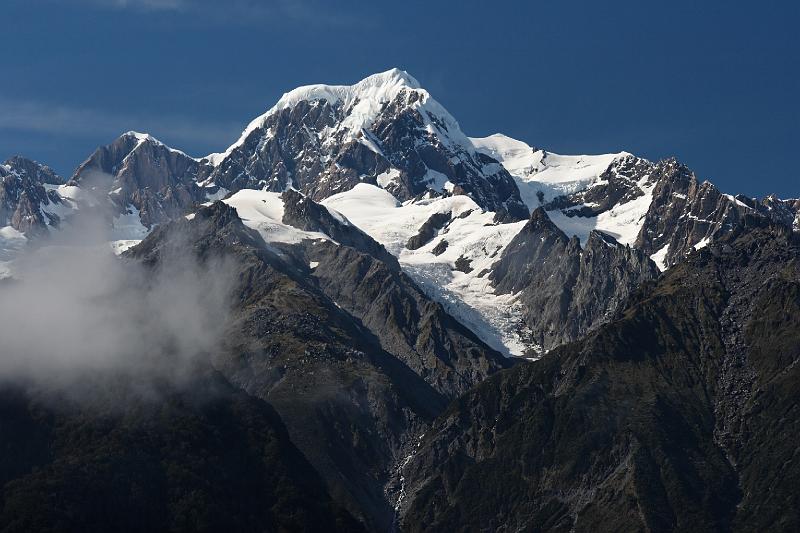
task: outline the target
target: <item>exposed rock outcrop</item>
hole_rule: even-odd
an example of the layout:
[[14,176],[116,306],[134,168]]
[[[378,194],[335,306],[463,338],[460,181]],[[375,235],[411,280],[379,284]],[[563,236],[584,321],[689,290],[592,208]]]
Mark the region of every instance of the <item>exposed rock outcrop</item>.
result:
[[142,224],[147,227],[166,222],[184,214],[193,206],[206,201],[208,192],[217,192],[217,187],[207,188],[199,186],[199,180],[209,170],[205,161],[198,161],[177,150],[168,147],[149,135],[130,132],[121,136],[109,145],[97,149],[76,171],[69,182],[107,194],[120,213],[125,212],[130,205],[138,210]]
[[531,332],[531,344],[545,350],[577,339],[604,323],[613,315],[622,301],[642,283],[658,276],[657,266],[640,251],[620,244],[608,235],[593,230],[583,250],[577,238],[568,238],[549,218],[543,208],[537,208],[530,220],[504,250],[499,261],[495,263],[489,276],[497,292],[517,294],[524,307],[524,321]]
[[663,277],[635,294],[612,322],[580,341],[558,349],[536,363],[523,364],[494,376],[452,404],[427,433],[402,472],[405,490],[400,512],[400,526],[404,531],[472,530],[539,531],[679,530],[732,531],[794,530],[800,524],[795,486],[800,478],[800,467],[794,459],[800,420],[795,415],[800,375],[800,241],[788,230],[748,216],[736,230],[668,271]]

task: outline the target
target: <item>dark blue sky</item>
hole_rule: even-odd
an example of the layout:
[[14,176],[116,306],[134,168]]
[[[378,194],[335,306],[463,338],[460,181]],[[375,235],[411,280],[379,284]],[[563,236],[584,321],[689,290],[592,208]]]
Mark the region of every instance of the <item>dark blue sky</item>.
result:
[[227,148],[250,119],[268,109],[286,90],[307,83],[352,83],[367,75],[396,66],[411,72],[459,121],[466,134],[479,137],[498,131],[560,153],[592,153],[625,150],[653,159],[674,155],[727,191],[756,195],[800,196],[800,101],[800,2],[794,0],[754,3],[719,1],[518,1],[437,1],[349,2],[304,0],[5,0],[0,8],[2,27],[0,53],[0,159],[17,152],[47,163],[66,175],[98,145],[129,129],[144,130],[195,156]]

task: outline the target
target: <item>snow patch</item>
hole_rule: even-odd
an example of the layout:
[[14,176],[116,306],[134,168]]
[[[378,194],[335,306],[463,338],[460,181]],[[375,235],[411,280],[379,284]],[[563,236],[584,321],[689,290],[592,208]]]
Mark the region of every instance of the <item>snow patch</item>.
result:
[[219,187],[216,192],[212,193],[206,193],[206,197],[207,201],[212,202],[224,199],[230,191],[227,188]]
[[429,188],[440,193],[446,190],[447,185],[450,184],[452,191],[452,185],[446,175],[440,172],[430,169],[428,169],[423,179],[423,183],[427,184]]
[[[530,347],[523,339],[522,310],[514,295],[496,295],[486,272],[499,257],[502,251],[526,223],[494,224],[493,213],[483,211],[469,196],[459,195],[442,198],[429,198],[401,203],[383,189],[363,183],[346,192],[340,193],[322,201],[323,205],[342,213],[358,227],[385,246],[387,250],[398,258],[403,269],[428,295],[441,303],[449,313],[474,332],[491,347],[504,354],[518,356]],[[404,245],[433,214],[450,212],[453,220],[433,240],[417,250],[408,250]],[[455,270],[455,264],[459,259],[470,261],[471,272],[466,273]],[[443,240],[447,240],[447,248],[436,256],[432,251]]]
[[693,246],[694,250],[699,250],[707,246],[711,241],[712,240],[708,237],[704,237],[704,238]]
[[180,150],[171,147],[149,134],[133,131],[128,131],[121,136],[126,137],[132,137],[136,139],[138,143],[136,148],[146,142],[165,148],[170,151],[187,157],[196,161],[200,161],[200,159],[191,156]]
[[133,247],[139,244],[142,240],[130,239],[125,239],[121,240],[112,241],[109,243],[115,255],[120,255],[124,252]]
[[599,230],[614,237],[620,244],[633,246],[637,239],[652,201],[655,184],[648,184],[645,177],[637,184],[645,194],[625,203],[619,204],[595,217],[569,216],[561,210],[553,210],[546,212],[551,220],[568,236],[578,236],[582,246],[587,242],[591,230]]
[[9,277],[13,274],[13,260],[19,253],[27,243],[27,239],[23,233],[10,226],[0,227],[0,280]]
[[78,186],[68,185],[55,186],[56,193],[64,200],[68,201],[72,208],[76,209],[80,209],[81,206],[93,207],[97,205],[98,201],[94,194]]
[[110,237],[110,244],[115,253],[119,255],[123,252],[139,243],[149,234],[150,230],[141,223],[139,212],[133,205],[127,206],[126,213],[115,217],[112,221],[112,227]]
[[395,183],[397,179],[400,175],[400,170],[392,168],[382,173],[376,177],[376,181],[379,186],[383,188],[386,188],[393,183]]
[[663,272],[667,269],[666,262],[666,258],[669,247],[669,243],[655,253],[650,256],[651,260],[653,260],[659,269],[659,270]]
[[733,203],[738,206],[746,209],[752,212],[752,208],[738,199],[732,195],[728,194],[724,194],[724,195],[727,199]]
[[543,194],[543,202],[548,202],[558,196],[569,194],[583,190],[602,181],[600,177],[612,163],[631,154],[625,152],[597,155],[561,155],[534,148],[521,141],[499,134],[495,134],[488,137],[470,139],[477,150],[499,161],[514,178],[519,188],[522,199],[531,210],[540,206],[539,193]]
[[288,243],[299,243],[306,239],[319,239],[332,240],[324,233],[304,231],[283,223],[284,209],[284,203],[279,192],[272,192],[260,190],[244,189],[222,201],[236,210],[239,217],[245,225],[257,231],[267,243],[277,242]]

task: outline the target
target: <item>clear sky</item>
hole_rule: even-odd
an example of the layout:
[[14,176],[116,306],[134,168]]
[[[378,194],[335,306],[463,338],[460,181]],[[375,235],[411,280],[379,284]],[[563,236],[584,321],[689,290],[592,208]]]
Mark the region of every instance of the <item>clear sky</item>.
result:
[[46,163],[67,176],[97,146],[128,130],[146,131],[195,156],[221,150],[234,141],[247,122],[271,106],[286,90],[308,83],[350,84],[370,74],[396,66],[413,74],[459,121],[466,134],[479,137],[500,131],[536,146],[563,153],[594,153],[625,150],[653,159],[674,155],[728,192],[762,195],[800,196],[800,7],[798,0],[752,2],[695,0],[553,1],[426,1],[410,0],[349,2],[312,0],[2,0],[0,14],[0,159],[19,153]]

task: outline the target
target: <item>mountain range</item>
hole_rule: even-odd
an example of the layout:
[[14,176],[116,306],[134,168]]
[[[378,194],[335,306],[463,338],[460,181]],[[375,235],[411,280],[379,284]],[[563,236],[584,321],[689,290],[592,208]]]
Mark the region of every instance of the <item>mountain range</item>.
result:
[[178,250],[213,271],[221,259],[231,280],[230,313],[219,313],[225,333],[213,349],[196,357],[180,382],[113,369],[93,373],[80,400],[62,401],[63,391],[26,379],[0,379],[0,422],[6,456],[0,463],[3,530],[240,530],[561,531],[762,531],[800,528],[795,492],[798,425],[795,364],[800,356],[800,244],[800,200],[727,195],[675,159],[652,162],[630,153],[564,156],[501,135],[467,138],[454,118],[407,72],[392,68],[349,86],[314,85],[294,89],[246,127],[240,138],[223,152],[195,158],[144,133],[128,132],[92,153],[66,180],[44,165],[16,155],[0,166],[0,296],[26,279],[25,258],[32,250],[61,244],[61,236],[91,220],[118,263],[138,265],[155,276]]

